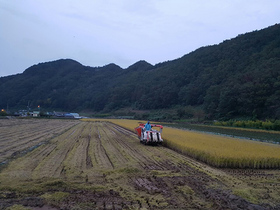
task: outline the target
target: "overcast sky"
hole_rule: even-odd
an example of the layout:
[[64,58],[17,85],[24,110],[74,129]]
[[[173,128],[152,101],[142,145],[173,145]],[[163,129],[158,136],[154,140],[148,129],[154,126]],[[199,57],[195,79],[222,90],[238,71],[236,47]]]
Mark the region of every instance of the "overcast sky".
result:
[[200,47],[219,43],[227,39],[233,38],[240,34],[265,28],[280,22],[280,0],[78,0],[0,0],[0,77],[20,73],[34,64],[66,58],[74,59],[84,65],[94,67],[114,63],[125,68],[140,60],[145,60],[150,63],[154,64],[178,58]]

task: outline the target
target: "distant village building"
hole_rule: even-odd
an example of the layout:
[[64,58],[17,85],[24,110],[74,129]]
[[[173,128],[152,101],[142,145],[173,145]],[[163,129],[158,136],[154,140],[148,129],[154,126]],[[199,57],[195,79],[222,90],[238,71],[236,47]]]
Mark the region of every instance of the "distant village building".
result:
[[53,113],[55,117],[64,117],[64,114],[66,113],[60,112],[56,112],[54,111]]
[[81,118],[78,113],[70,113],[70,115],[71,115],[75,118]]
[[[56,111],[51,112],[47,112],[41,113],[43,115],[40,115],[40,111],[35,111],[19,110],[19,111],[14,113],[14,116],[26,117],[30,116],[35,117],[41,117],[64,118],[73,118],[78,119],[82,118],[78,113],[74,113],[60,112],[54,112]],[[0,110],[1,112],[1,108]]]
[[33,111],[32,116],[35,117],[39,117],[40,116],[40,112],[38,111]]
[[81,118],[78,113],[70,113],[60,112],[56,112],[54,111],[53,113],[55,117],[60,117],[64,118],[62,117],[67,118],[79,118],[77,119]]
[[64,116],[66,118],[74,118],[74,116],[69,113],[65,113]]

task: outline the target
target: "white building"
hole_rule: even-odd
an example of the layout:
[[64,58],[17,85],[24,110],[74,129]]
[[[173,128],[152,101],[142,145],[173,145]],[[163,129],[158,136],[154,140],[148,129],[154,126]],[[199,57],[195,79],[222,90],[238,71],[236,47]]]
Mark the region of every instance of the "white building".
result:
[[81,118],[78,113],[70,113],[70,115],[71,115],[75,118]]

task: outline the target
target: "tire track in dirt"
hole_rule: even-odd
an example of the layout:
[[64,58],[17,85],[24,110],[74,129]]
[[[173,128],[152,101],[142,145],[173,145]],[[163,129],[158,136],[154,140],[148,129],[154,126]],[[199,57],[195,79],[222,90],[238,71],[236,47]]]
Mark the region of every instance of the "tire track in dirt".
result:
[[61,165],[58,169],[59,171],[60,169],[60,175],[64,177],[71,176],[71,175],[75,176],[79,176],[84,173],[85,170],[87,170],[90,159],[88,159],[88,155],[89,139],[88,137],[89,133],[88,131],[90,126],[88,124],[82,123],[81,123],[79,128],[72,132],[71,135],[73,139],[73,144],[66,154],[64,159],[62,160]]
[[121,166],[122,165],[128,161],[128,159],[123,155],[123,151],[121,151],[119,146],[112,134],[108,128],[106,123],[102,123],[99,129],[104,147],[106,151],[106,154],[108,154],[108,157],[114,166],[115,167]]
[[[117,131],[117,136],[124,136],[122,137],[124,138],[119,138],[117,137],[116,140],[118,140],[119,145],[122,145],[125,149],[125,150],[130,156],[134,158],[134,160],[139,162],[139,164],[144,168],[142,169],[159,170],[163,170],[168,169],[165,164],[160,161],[157,160],[153,157],[158,157],[158,160],[162,158],[156,154],[161,152],[161,146],[145,146],[139,143],[138,136],[137,138],[136,134],[121,127],[116,125],[110,124],[109,123],[108,128],[108,129],[112,129],[112,127],[116,133]],[[130,141],[137,143],[137,147],[133,147],[131,146],[136,144],[129,144]]]
[[100,130],[99,132],[99,127],[96,126],[95,129],[95,134],[93,140],[94,141],[95,141],[94,149],[94,153],[95,159],[97,163],[100,168],[113,169],[114,167],[107,154],[105,149],[104,148],[102,144]]
[[74,147],[73,151],[71,151],[73,154],[72,159],[69,160],[69,164],[70,166],[72,162],[73,167],[77,168],[76,169],[81,171],[82,174],[84,171],[93,167],[92,163],[91,158],[89,155],[89,147],[91,139],[91,128],[90,124],[85,124],[81,131]]
[[[128,157],[133,159],[133,162],[135,162],[139,164],[143,169],[146,169],[151,168],[150,165],[154,165],[145,153],[147,152],[142,150],[144,149],[140,147],[142,146],[143,145],[138,145],[139,147],[132,147],[135,145],[132,143],[138,143],[139,142],[137,137],[135,136],[137,135],[132,135],[132,132],[126,131],[125,132],[123,128],[117,126],[113,126],[114,131],[112,132],[116,133],[115,139],[118,146],[123,148],[123,150],[127,155]],[[109,128],[110,130],[110,125]]]
[[[73,147],[76,147],[75,151],[72,152],[74,152],[73,159],[69,162],[72,162],[74,167],[82,171],[87,169],[88,149],[89,142],[88,138],[79,138],[77,141],[75,146]],[[88,161],[89,163],[89,160]]]
[[[64,175],[66,170],[64,165],[63,162],[67,159],[68,155],[73,149],[83,130],[83,124],[79,124],[64,134],[64,136],[61,136],[53,140],[52,142],[55,146],[54,150],[46,157],[45,157],[34,171],[35,177],[41,178],[46,177],[60,177],[60,175]],[[39,149],[44,149],[43,147]]]
[[89,169],[93,167],[93,165],[89,151],[90,149],[91,136],[90,132],[87,139],[86,154],[86,169]]

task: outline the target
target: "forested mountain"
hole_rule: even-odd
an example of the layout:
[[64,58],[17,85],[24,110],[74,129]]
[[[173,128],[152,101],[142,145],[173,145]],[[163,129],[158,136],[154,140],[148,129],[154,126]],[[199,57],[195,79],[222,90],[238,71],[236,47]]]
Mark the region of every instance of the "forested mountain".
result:
[[178,59],[157,64],[153,66],[145,61],[140,61],[124,69],[114,64],[110,64],[103,67],[86,67],[73,60],[67,59],[37,64],[27,69],[21,74],[14,75],[0,78],[0,108],[5,108],[8,104],[10,108],[26,108],[28,103],[35,108],[38,104],[47,109],[56,109],[72,111],[86,110],[107,112],[125,107],[132,107],[136,109],[161,109],[174,107],[201,106],[209,118],[214,119],[222,118],[227,119],[242,116],[262,119],[267,118],[280,118],[280,25],[276,24],[263,30],[247,33],[213,46],[202,47]]

